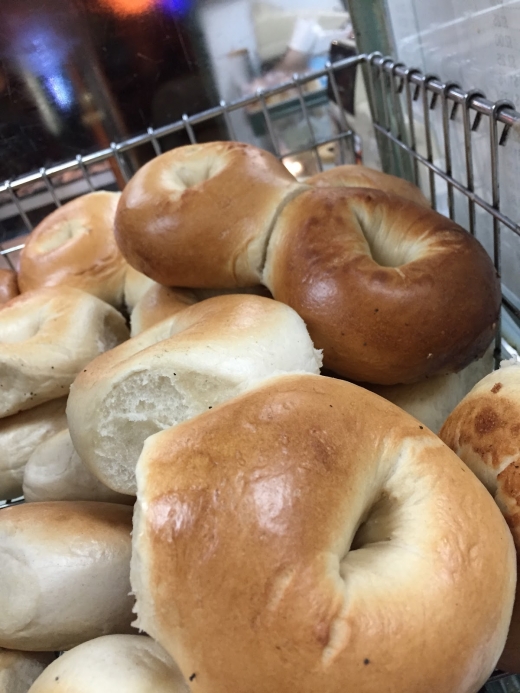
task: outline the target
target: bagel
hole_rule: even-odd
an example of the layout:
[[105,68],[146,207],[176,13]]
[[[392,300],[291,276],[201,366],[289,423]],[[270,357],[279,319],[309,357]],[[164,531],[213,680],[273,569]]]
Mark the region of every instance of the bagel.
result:
[[516,570],[513,542],[504,520],[486,490],[451,451],[417,421],[383,399],[355,385],[322,376],[296,375],[276,378],[192,420],[147,438],[137,466],[138,495],[134,513],[131,582],[136,598],[137,623],[169,652],[198,693],[270,693],[277,691],[344,693],[476,693],[492,672],[505,641],[514,598]]
[[136,303],[131,313],[130,319],[131,327],[131,337],[135,336],[140,333],[165,319],[174,315],[188,306],[194,304],[197,300],[195,296],[192,292],[180,289],[171,289],[155,283],[153,283]]
[[82,644],[66,653],[54,662],[37,680],[31,688],[29,693],[56,693],[60,691],[67,693],[114,693],[117,689],[123,693],[190,693],[189,689],[176,665],[162,648],[149,637],[134,635],[107,635]]
[[128,338],[129,334],[123,317],[111,306],[89,294],[73,288],[64,286],[44,289],[23,294],[9,302],[0,312],[0,417],[8,416],[22,410],[26,410],[46,401],[68,395],[68,389],[78,372],[96,356]]
[[425,207],[431,207],[430,203],[417,186],[403,179],[360,165],[343,165],[322,172],[304,181],[309,185],[317,187],[345,187],[368,188],[374,189],[400,196]]
[[122,304],[126,264],[115,242],[113,230],[115,212],[121,194],[98,190],[75,199],[52,212],[30,233],[20,254],[19,286],[22,292],[45,287],[67,285],[87,292],[115,306]]
[[158,156],[139,169],[124,189],[117,210],[115,222],[116,240],[124,256],[133,267],[163,285],[191,288],[227,288],[259,285],[268,234],[280,208],[303,188],[273,155],[248,144],[232,142],[212,142],[181,147]]
[[132,526],[132,507],[110,503],[76,502],[58,502],[22,504],[2,509],[0,515],[0,646],[12,649],[40,651],[61,651],[104,634],[132,632],[131,624],[133,599],[129,595],[130,534]]
[[0,305],[4,304],[16,297],[19,293],[17,279],[17,275],[14,270],[4,269],[0,269]]
[[124,289],[124,302],[128,311],[131,312],[140,299],[148,290],[152,286],[157,285],[154,281],[145,275],[139,272],[129,265],[128,264],[125,276]]
[[367,388],[403,409],[429,428],[434,433],[438,434],[447,417],[476,384],[486,375],[493,371],[493,358],[494,344],[486,352],[484,357],[472,363],[461,371],[457,373],[435,376],[420,382],[402,385],[388,386],[368,385]]
[[212,298],[189,307],[93,361],[74,381],[67,407],[67,418],[73,444],[82,460],[103,483],[117,492],[135,495],[135,466],[145,439],[150,435],[194,416],[243,391],[255,383],[278,372],[304,371],[319,373],[321,356],[314,348],[301,318],[286,305],[258,296],[229,295]]
[[[453,411],[447,419],[439,434],[441,438],[468,466],[489,490],[503,513],[512,533],[517,552],[517,560],[520,560],[520,509],[518,502],[520,495],[520,380],[520,365],[517,361],[503,362],[501,368],[483,378]],[[520,589],[517,588],[515,607],[507,644],[500,662],[500,667],[508,671],[520,673]]]
[[31,409],[0,419],[0,499],[6,500],[16,498],[22,495],[22,484],[25,466],[33,452],[44,442],[67,425],[65,412],[66,398],[52,400]]
[[0,650],[0,690],[3,693],[27,693],[32,684],[38,677],[41,673],[55,658],[54,653],[46,653],[24,652],[4,650]]
[[501,300],[500,286],[491,260],[477,240],[447,218],[402,198],[371,189],[349,189],[319,188],[302,194],[286,206],[277,220],[268,247],[264,281],[275,298],[293,307],[305,321],[315,345],[324,350],[324,366],[350,380],[385,385],[414,382],[427,377],[459,371],[484,354],[496,330]]
[[[30,456],[25,467],[23,475],[23,494],[26,502],[44,501],[73,500],[96,501],[129,504],[133,504],[134,500],[131,496],[119,494],[104,486],[84,465],[73,447],[69,432],[66,428],[53,435],[39,445]],[[66,427],[66,418],[64,414],[65,423]]]

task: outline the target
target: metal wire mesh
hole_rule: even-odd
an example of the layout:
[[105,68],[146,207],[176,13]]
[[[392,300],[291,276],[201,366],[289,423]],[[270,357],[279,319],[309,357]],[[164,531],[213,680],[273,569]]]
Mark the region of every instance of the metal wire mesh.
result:
[[[319,171],[324,167],[319,147],[330,144],[339,144],[339,163],[345,163],[354,148],[354,134],[349,125],[349,118],[341,107],[338,112],[339,128],[334,136],[320,139],[315,134],[303,86],[314,80],[326,77],[337,104],[341,104],[337,76],[342,69],[363,66],[372,108],[373,127],[380,140],[393,148],[393,157],[403,156],[413,180],[429,194],[433,206],[464,225],[471,234],[478,235],[482,220],[479,213],[490,223],[491,243],[486,244],[500,276],[502,271],[502,233],[504,228],[520,237],[520,224],[501,209],[500,166],[500,151],[507,146],[510,132],[520,125],[520,115],[509,101],[491,102],[478,90],[465,91],[458,85],[440,80],[375,53],[347,58],[305,75],[294,75],[292,79],[274,88],[231,103],[221,101],[218,106],[194,115],[184,115],[181,120],[159,128],[149,128],[146,132],[90,154],[78,155],[73,159],[0,184],[0,219],[10,219],[10,240],[0,243],[0,260],[11,264],[24,242],[17,239],[32,230],[34,210],[50,211],[69,199],[96,189],[122,187],[133,174],[126,154],[144,145],[152,146],[155,156],[163,151],[162,141],[169,135],[184,130],[192,143],[197,143],[196,126],[211,119],[224,118],[230,140],[236,139],[231,115],[235,112],[255,108],[263,114],[267,137],[273,152],[281,159],[312,153]],[[273,96],[295,93],[310,136],[310,146],[282,151],[269,103]],[[488,693],[505,693],[520,692],[520,679],[496,672],[484,689]],[[475,143],[481,150],[485,147],[489,161],[489,185],[478,190],[475,172]],[[520,319],[519,307],[509,294],[503,297],[505,309],[516,319]],[[496,356],[510,349],[498,334]]]

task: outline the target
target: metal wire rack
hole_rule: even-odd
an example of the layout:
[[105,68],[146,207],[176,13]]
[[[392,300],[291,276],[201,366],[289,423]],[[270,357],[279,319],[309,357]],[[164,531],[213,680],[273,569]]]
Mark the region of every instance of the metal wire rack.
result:
[[[394,171],[419,184],[430,197],[433,206],[453,218],[482,240],[491,254],[498,273],[502,277],[504,229],[512,235],[520,248],[520,226],[513,213],[501,206],[501,154],[506,150],[511,134],[520,129],[520,114],[509,101],[491,102],[478,90],[465,91],[460,86],[410,68],[378,53],[369,55],[359,55],[326,65],[324,69],[303,75],[294,75],[292,79],[268,91],[259,90],[253,95],[231,103],[221,101],[218,106],[194,115],[184,115],[181,120],[159,128],[149,128],[146,132],[91,154],[79,154],[73,159],[0,184],[0,260],[14,267],[17,254],[23,246],[23,235],[31,231],[43,209],[47,213],[69,199],[96,189],[122,187],[134,171],[127,155],[141,147],[152,147],[156,156],[163,151],[161,143],[169,134],[185,131],[191,143],[197,143],[196,126],[212,119],[224,119],[229,139],[236,140],[232,114],[254,110],[263,114],[269,147],[282,160],[311,154],[317,170],[323,170],[324,164],[321,147],[331,144],[336,150],[335,164],[354,161],[356,150],[356,135],[350,124],[351,116],[340,106],[335,109],[336,133],[321,139],[314,131],[312,115],[304,91],[306,85],[316,79],[326,78],[335,104],[341,105],[341,91],[338,80],[343,70],[362,69],[372,108],[372,125],[384,160],[393,162]],[[268,101],[290,93],[293,104],[296,99],[309,135],[308,146],[293,149],[283,149]],[[483,690],[487,693],[520,693],[520,678],[496,672]],[[515,293],[503,282],[503,314],[520,326],[520,308]],[[496,359],[517,353],[499,331],[495,351]],[[483,182],[475,165],[476,153],[484,158],[488,181]],[[2,221],[9,220],[8,228],[2,236]]]

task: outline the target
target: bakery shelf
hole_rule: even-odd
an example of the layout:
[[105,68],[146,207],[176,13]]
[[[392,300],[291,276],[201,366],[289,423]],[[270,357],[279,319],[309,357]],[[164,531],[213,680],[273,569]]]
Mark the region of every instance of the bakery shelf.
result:
[[[196,126],[212,119],[224,119],[230,139],[235,139],[232,116],[237,110],[253,121],[253,133],[264,134],[272,151],[283,160],[310,158],[318,171],[331,163],[323,157],[325,151],[334,151],[334,164],[349,163],[355,159],[357,135],[350,123],[355,123],[354,116],[339,106],[345,93],[341,78],[355,70],[363,72],[372,109],[372,123],[385,167],[419,184],[430,197],[432,205],[464,225],[471,234],[487,234],[483,241],[491,255],[498,273],[502,277],[505,233],[519,245],[520,224],[502,204],[500,185],[500,157],[508,146],[513,131],[520,130],[520,114],[509,101],[492,102],[476,90],[467,91],[375,53],[370,55],[358,55],[327,64],[324,69],[295,77],[282,84],[231,103],[222,102],[214,108],[192,115],[184,115],[180,120],[159,128],[150,128],[145,132],[93,153],[77,156],[70,160],[0,184],[0,264],[16,265],[17,254],[23,245],[23,238],[46,213],[68,200],[89,190],[115,188],[118,180],[127,181],[133,173],[127,154],[138,147],[151,146],[156,155],[163,152],[161,141],[172,133],[184,131],[192,143],[196,142]],[[504,333],[497,334],[495,358],[514,355],[520,343],[520,308],[517,290],[505,284],[503,306]],[[300,111],[309,128],[310,146],[292,151],[282,150],[276,134],[275,120]],[[310,110],[318,105],[331,107],[337,128],[332,136],[320,139],[313,131]],[[520,692],[520,678],[496,672],[483,690],[487,693]],[[476,174],[476,153],[485,153],[490,184],[483,186]],[[307,84],[324,78],[328,79],[328,89],[307,93]]]

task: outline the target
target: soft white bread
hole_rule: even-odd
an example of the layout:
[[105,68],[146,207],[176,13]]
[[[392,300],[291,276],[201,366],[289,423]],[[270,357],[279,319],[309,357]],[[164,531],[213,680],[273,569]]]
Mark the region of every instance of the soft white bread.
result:
[[158,156],[139,169],[124,189],[117,210],[115,222],[116,240],[124,256],[133,267],[165,286],[178,286],[187,288],[253,286],[261,283],[261,272],[269,232],[280,207],[303,188],[274,155],[248,144],[233,142],[210,142],[180,147]]
[[69,428],[74,446],[83,461],[100,480],[115,491],[135,495],[135,466],[145,439],[150,435],[194,416],[234,396],[263,379],[277,373],[300,371],[318,373],[322,356],[315,350],[302,320],[290,307],[259,296],[229,295],[212,298],[189,307],[93,361],[78,377],[72,386],[67,408]]
[[0,312],[0,418],[34,407],[40,403],[67,395],[69,387],[80,370],[95,357],[128,338],[129,334],[123,316],[106,303],[85,292],[66,286],[47,288],[23,294],[9,302]]
[[69,651],[54,662],[38,679],[30,689],[30,693],[130,693],[189,693],[189,689],[177,666],[161,646],[147,636],[133,635],[109,635],[89,641]]
[[131,632],[131,613],[133,600],[130,596],[129,569],[131,545],[132,507],[104,502],[56,502],[23,504],[1,509],[0,515],[0,647],[38,651],[56,651],[68,649],[80,643],[105,634]]
[[[34,502],[68,500],[81,500],[133,504],[134,500],[131,496],[116,493],[100,482],[82,462],[73,446],[68,429],[65,429],[47,439],[36,448],[27,461],[23,476],[23,494],[26,502]],[[66,425],[65,413],[63,408],[63,417]]]
[[72,286],[92,294],[116,307],[122,303],[124,280],[127,266],[117,246],[114,236],[114,219],[120,193],[97,191],[79,197],[57,209],[43,220],[30,234],[20,255],[19,285],[22,292],[36,289],[46,286]]
[[29,410],[0,419],[0,500],[13,499],[22,495],[22,484],[25,466],[32,454],[38,446],[63,428],[67,423],[65,412],[66,398],[60,398],[40,405]]
[[17,275],[15,271],[10,269],[0,269],[0,306],[15,298],[19,293],[17,279]]
[[269,693],[284,691],[342,693],[476,693],[493,670],[505,642],[514,598],[516,571],[514,546],[506,524],[486,489],[439,439],[403,411],[373,393],[346,382],[320,376],[296,375],[276,378],[192,420],[148,438],[137,466],[138,498],[134,515],[131,581],[136,598],[137,623],[169,652],[198,693]]
[[391,175],[360,165],[342,165],[322,172],[306,180],[306,184],[318,187],[355,187],[376,189],[399,196],[426,207],[430,207],[430,203],[417,186],[401,178]]
[[1,693],[28,693],[31,686],[41,673],[55,658],[54,653],[42,653],[13,651],[0,649],[0,689]]
[[458,373],[435,376],[417,383],[392,386],[366,386],[369,389],[395,404],[419,420],[437,435],[448,416],[475,385],[482,378],[493,371],[493,355],[494,345],[492,345],[481,359],[475,361]]
[[131,327],[131,336],[133,337],[163,320],[174,315],[188,306],[194,304],[197,300],[194,294],[187,290],[167,288],[154,282],[142,296],[135,305],[131,313],[130,319]]
[[[453,411],[447,419],[439,434],[441,438],[468,466],[489,490],[500,508],[512,532],[517,552],[517,560],[520,562],[520,363],[513,360],[504,362],[501,368],[483,378]],[[520,673],[520,588],[517,587],[516,602],[507,643],[499,666],[508,671]]]

